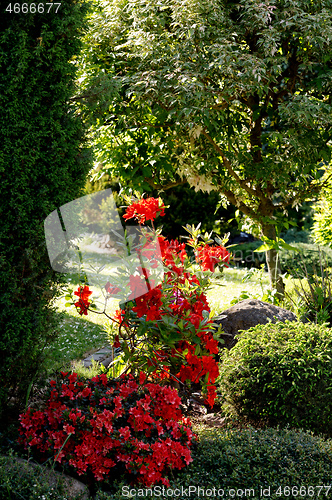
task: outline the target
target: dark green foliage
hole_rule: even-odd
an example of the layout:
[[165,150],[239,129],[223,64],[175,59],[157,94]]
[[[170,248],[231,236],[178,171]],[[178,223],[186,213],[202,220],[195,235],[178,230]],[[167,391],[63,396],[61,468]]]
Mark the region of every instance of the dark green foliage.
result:
[[220,386],[226,407],[230,413],[235,415],[241,420],[246,420],[258,424],[280,425],[284,427],[288,424],[293,427],[307,429],[332,437],[332,330],[323,325],[296,323],[280,323],[259,325],[241,334],[238,343],[229,351],[224,350],[220,371]]
[[[201,222],[201,230],[209,232],[214,231],[221,236],[229,232],[237,233],[237,224],[234,217],[235,211],[235,207],[229,206],[227,208],[219,207],[216,212],[220,195],[214,191],[207,193],[201,191],[197,192],[187,184],[183,186],[178,186],[160,193],[154,192],[155,197],[161,196],[165,204],[170,206],[170,209],[166,211],[165,216],[159,219],[163,227],[163,234],[173,239],[186,234],[183,228],[187,224],[196,226]],[[232,222],[227,221],[232,218]]]
[[322,255],[319,251],[318,260],[313,266],[314,270],[314,274],[309,273],[304,262],[299,262],[300,270],[293,272],[294,276],[298,280],[294,280],[293,287],[290,293],[286,293],[286,298],[291,302],[292,306],[298,307],[302,315],[302,318],[316,323],[327,323],[331,327],[332,315],[332,282],[331,267],[327,266],[326,260]]
[[[297,241],[287,240],[286,242],[298,248],[299,252],[281,249],[279,253],[280,264],[282,272],[288,272],[293,275],[301,274],[302,278],[305,274],[301,267],[301,262],[306,268],[308,274],[314,274],[319,267],[319,259],[320,251],[327,265],[332,267],[332,249],[328,247],[320,247],[314,244]],[[256,249],[262,245],[263,241],[255,241],[248,243],[240,244],[235,246],[230,249],[235,258],[234,263],[240,267],[260,267],[262,263],[266,264],[265,252],[255,252]]]
[[0,305],[0,413],[5,407],[10,396],[16,395],[20,404],[25,402],[25,393],[30,382],[37,374],[41,366],[43,347],[56,334],[50,302],[57,295],[61,276],[52,271],[47,254],[44,235],[44,220],[54,209],[78,197],[82,191],[90,164],[89,154],[84,145],[84,128],[70,99],[74,94],[75,66],[69,61],[79,52],[81,44],[80,39],[88,5],[78,0],[69,0],[62,3],[57,13],[15,14],[1,12],[0,19],[0,181],[0,214],[1,218],[0,239],[0,280],[1,284]]
[[20,463],[12,456],[0,457],[0,499],[3,500],[57,500],[66,500],[65,489],[60,477],[50,476],[55,477],[53,481],[48,480],[49,476],[48,469],[37,465],[36,467],[29,466],[25,463]]
[[[183,486],[195,485],[206,489],[213,487],[225,489],[224,497],[229,498],[227,493],[230,489],[243,490],[251,488],[255,490],[255,498],[260,498],[260,485],[264,488],[271,486],[271,498],[279,498],[273,494],[279,486],[294,485],[329,484],[332,467],[331,456],[332,452],[331,441],[326,442],[307,433],[287,430],[280,431],[275,429],[269,429],[265,431],[249,429],[240,431],[234,430],[227,431],[214,429],[203,433],[192,463],[187,470],[181,473],[174,483]],[[252,493],[242,494],[245,498],[253,497]],[[197,494],[191,498],[200,498]],[[300,497],[309,499],[309,496]]]
[[[193,461],[184,471],[177,474],[171,482],[170,487],[173,491],[177,489],[182,493],[182,488],[187,492],[177,498],[183,499],[187,497],[192,499],[213,498],[264,498],[261,492],[261,486],[265,491],[265,497],[270,499],[301,498],[308,500],[314,498],[328,498],[330,491],[327,486],[331,484],[332,462],[332,447],[331,442],[301,431],[272,429],[264,430],[254,430],[250,428],[245,430],[205,430],[200,433],[200,441],[193,455]],[[121,493],[123,486],[122,484],[116,494],[98,493],[95,500],[125,499]],[[145,487],[141,486],[144,492],[144,498],[158,499],[164,497],[153,489],[145,495]],[[280,487],[285,489],[285,495],[276,493]],[[287,487],[293,488],[293,495],[287,492]],[[216,489],[215,496],[206,491]],[[196,489],[189,494],[189,486]],[[320,490],[316,487],[323,485],[327,487]],[[139,498],[139,492],[136,488],[136,497]],[[218,490],[224,490],[224,495],[220,492],[218,496]],[[270,486],[270,495],[266,489]],[[308,490],[309,485],[315,488]],[[207,494],[203,496],[203,488]],[[202,488],[198,494],[198,487]]]
[[311,232],[307,230],[297,230],[297,228],[293,227],[291,227],[286,231],[280,234],[282,238],[286,243],[290,244],[301,243],[305,243],[309,244],[313,243],[313,240],[311,236]]
[[232,263],[240,267],[245,267],[249,268],[253,267],[260,268],[261,264],[266,264],[266,259],[265,252],[255,252],[255,250],[261,246],[263,242],[259,240],[248,243],[246,243],[235,245],[229,249],[233,255],[233,259]]
[[309,276],[310,275],[316,274],[319,268],[320,256],[321,255],[327,266],[332,266],[332,249],[326,246],[320,246],[312,244],[298,242],[300,243],[290,243],[299,249],[299,253],[291,251],[281,250],[280,255],[281,267],[284,272],[288,272],[294,276],[300,275],[301,277],[305,276],[305,272],[303,270],[304,265]]

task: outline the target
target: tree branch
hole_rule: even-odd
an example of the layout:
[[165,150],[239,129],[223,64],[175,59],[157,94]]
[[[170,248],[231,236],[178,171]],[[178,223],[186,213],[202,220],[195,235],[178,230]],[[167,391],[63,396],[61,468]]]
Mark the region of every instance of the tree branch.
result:
[[241,201],[240,203],[232,191],[224,189],[221,186],[220,191],[220,192],[225,195],[230,203],[235,206],[242,212],[246,215],[254,220],[257,220],[257,216],[256,212]]
[[168,122],[163,123],[165,124],[156,124],[148,122],[136,122],[135,120],[135,126],[142,127],[147,126],[155,128],[168,128],[174,126],[174,123]]
[[153,189],[158,190],[167,190],[177,186],[186,184],[187,183],[187,179],[176,181],[172,183],[166,184],[168,185],[155,184],[152,179],[148,177],[144,177],[144,181],[148,183]]
[[220,147],[216,144],[212,138],[207,132],[204,127],[201,132],[212,145],[222,158],[223,164],[232,177],[234,178],[241,188],[245,190],[249,194],[254,197],[258,197],[259,199],[264,198],[263,194],[260,190],[256,190],[247,185],[245,181],[241,179],[233,169],[229,161],[224,154]]

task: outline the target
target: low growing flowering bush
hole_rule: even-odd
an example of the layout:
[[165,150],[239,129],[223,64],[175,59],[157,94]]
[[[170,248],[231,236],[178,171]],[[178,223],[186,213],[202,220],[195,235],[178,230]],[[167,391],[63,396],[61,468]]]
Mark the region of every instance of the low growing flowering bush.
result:
[[[218,375],[218,367],[214,357],[218,352],[218,336],[210,316],[210,310],[206,297],[206,291],[210,284],[210,276],[217,266],[227,265],[231,254],[221,245],[209,246],[213,241],[208,234],[201,235],[198,227],[186,226],[189,233],[188,244],[193,248],[196,261],[202,271],[195,271],[186,251],[186,245],[175,240],[169,241],[153,228],[153,222],[158,215],[163,216],[165,208],[161,199],[148,198],[139,200],[128,207],[124,216],[126,220],[134,218],[139,222],[142,233],[140,246],[135,249],[140,259],[141,265],[127,275],[128,286],[131,292],[122,308],[112,317],[108,316],[117,326],[117,330],[113,335],[112,340],[114,347],[121,347],[123,352],[122,361],[126,369],[136,375],[141,371],[159,378],[177,382],[187,387],[192,383],[201,383],[206,403],[213,406],[216,396],[215,382]],[[80,299],[74,303],[80,314],[87,314],[92,303],[89,299],[91,292],[87,285],[81,285],[75,293]],[[105,286],[105,304],[110,297],[121,296],[121,287],[124,277],[122,272],[119,281],[107,282]],[[157,286],[144,263],[149,262],[151,270],[157,266],[161,256],[164,272],[163,280]],[[147,233],[142,225],[147,221],[151,221],[154,233]],[[160,252],[156,247],[157,240]],[[107,315],[105,308],[103,312]]]
[[20,416],[20,443],[34,451],[34,455],[41,460],[51,458],[65,467],[94,480],[106,482],[125,474],[132,483],[136,482],[149,486],[157,482],[169,485],[167,474],[170,470],[183,468],[191,462],[191,448],[194,436],[190,428],[190,421],[183,417],[180,407],[180,399],[175,389],[153,383],[147,383],[145,374],[141,373],[137,382],[132,375],[123,375],[116,381],[107,378],[105,373],[86,381],[78,377],[76,373],[61,373],[61,381],[50,381],[49,399],[44,410],[29,409]]

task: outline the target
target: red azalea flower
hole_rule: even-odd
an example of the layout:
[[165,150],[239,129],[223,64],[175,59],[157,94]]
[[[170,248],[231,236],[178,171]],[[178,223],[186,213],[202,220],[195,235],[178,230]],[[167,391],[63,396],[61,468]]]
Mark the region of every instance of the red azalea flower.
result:
[[231,254],[224,247],[218,246],[210,247],[209,245],[205,245],[205,246],[198,249],[196,256],[196,260],[201,266],[202,270],[206,271],[207,269],[214,273],[215,267],[218,263],[223,262],[227,267]]
[[79,301],[75,303],[75,306],[81,309],[78,311],[80,315],[87,315],[88,308],[91,302],[89,302],[88,298],[93,292],[89,290],[89,286],[84,286],[84,288],[80,287],[79,287],[77,291],[74,292],[74,294],[80,297]]
[[159,286],[153,289],[141,296],[136,299],[136,306],[133,307],[132,310],[137,313],[138,317],[147,316],[146,319],[148,321],[156,320],[160,319],[160,309],[162,306],[161,296],[162,297],[161,285],[157,285]]
[[128,300],[136,299],[136,297],[139,297],[147,293],[147,284],[145,279],[140,276],[135,276],[131,275],[129,279],[130,288],[132,292],[129,296]]
[[112,317],[113,321],[114,320],[121,325],[127,327],[130,325],[124,321],[125,315],[125,310],[119,309],[118,310],[117,309]]
[[[183,265],[184,261],[187,257],[187,254],[185,250],[185,243],[180,244],[177,240],[171,240],[170,242],[162,236],[158,236],[162,259],[166,266],[172,269],[178,276],[182,275],[184,270]],[[181,261],[181,264],[177,265],[176,260]]]
[[84,300],[88,300],[89,297],[93,292],[89,290],[89,286],[85,285],[84,287],[79,287],[77,291],[74,292],[74,294],[78,296]]
[[105,286],[105,289],[108,294],[116,294],[120,292],[121,290],[121,289],[110,284],[112,283],[108,282],[107,282]]
[[152,198],[143,199],[131,205],[126,209],[126,213],[123,217],[127,220],[132,218],[136,218],[140,224],[144,224],[145,221],[148,220],[154,221],[158,215],[163,216],[165,215],[164,211],[165,207],[161,199],[157,199],[150,197]]

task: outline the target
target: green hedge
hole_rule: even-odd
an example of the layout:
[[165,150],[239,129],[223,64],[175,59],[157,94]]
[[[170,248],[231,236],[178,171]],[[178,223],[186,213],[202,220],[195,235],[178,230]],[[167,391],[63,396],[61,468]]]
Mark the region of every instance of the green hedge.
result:
[[323,325],[317,325],[310,323],[279,323],[273,324],[259,325],[239,335],[237,344],[229,351],[223,350],[220,369],[220,388],[226,410],[240,420],[262,425],[279,425],[305,429],[332,437],[332,330]]
[[300,252],[287,251],[283,250],[280,253],[280,259],[283,271],[294,275],[305,276],[305,272],[305,268],[309,276],[318,273],[320,276],[320,259],[324,267],[332,267],[332,248],[320,246],[314,244],[300,243],[292,244],[298,248],[299,248]]
[[[313,274],[319,272],[320,260],[320,255],[324,263],[331,268],[332,264],[332,249],[328,247],[324,247],[302,242],[294,242],[290,241],[289,244],[299,249],[299,252],[291,251],[282,249],[279,255],[282,271],[292,274],[303,273],[303,263],[307,270],[308,274]],[[266,264],[265,252],[255,252],[256,249],[264,243],[260,241],[254,241],[254,242],[237,245],[230,249],[235,258],[234,263],[240,267],[254,267],[259,268],[262,264]]]
[[84,130],[76,109],[70,100],[74,93],[75,66],[70,61],[79,52],[81,45],[80,41],[88,5],[78,0],[69,0],[61,3],[57,12],[28,14],[1,13],[0,18],[0,184],[0,281],[1,285],[0,302],[0,414],[4,411],[11,395],[20,404],[25,403],[25,395],[30,382],[38,373],[42,365],[42,352],[45,345],[56,333],[55,323],[50,302],[57,295],[61,276],[52,271],[47,254],[44,235],[44,219],[56,208],[76,198],[82,193],[87,173],[91,167],[89,153],[84,145]]

